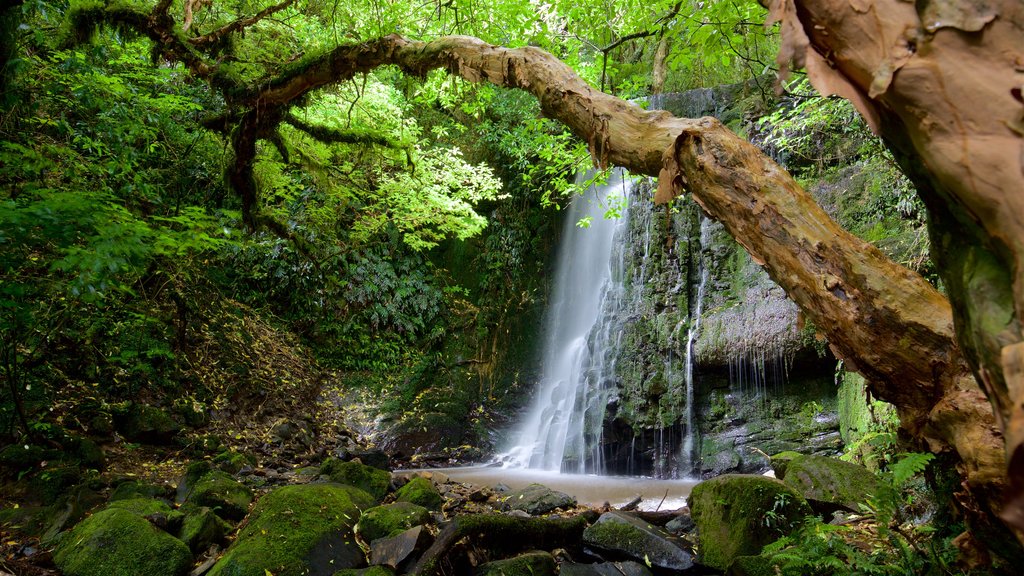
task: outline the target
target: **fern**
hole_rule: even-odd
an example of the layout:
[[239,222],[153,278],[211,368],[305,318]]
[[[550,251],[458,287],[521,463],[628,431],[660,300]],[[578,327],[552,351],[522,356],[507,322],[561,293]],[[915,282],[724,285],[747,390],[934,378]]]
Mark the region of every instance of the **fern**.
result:
[[906,483],[912,477],[923,471],[934,458],[934,454],[913,452],[907,454],[897,461],[891,464],[890,469],[894,486],[899,487]]

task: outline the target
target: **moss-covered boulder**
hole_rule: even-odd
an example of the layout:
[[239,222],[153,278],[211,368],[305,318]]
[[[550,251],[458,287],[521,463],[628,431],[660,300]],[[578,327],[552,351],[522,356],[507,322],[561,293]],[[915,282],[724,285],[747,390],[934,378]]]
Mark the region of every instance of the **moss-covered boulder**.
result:
[[680,538],[625,512],[613,511],[601,515],[597,522],[585,529],[583,533],[583,541],[592,548],[609,553],[613,556],[625,556],[648,563],[653,567],[677,571],[687,570],[693,566],[693,554],[688,544]]
[[698,562],[720,570],[726,570],[737,556],[758,554],[763,546],[792,531],[812,511],[801,495],[781,481],[759,475],[724,475],[700,483],[693,488],[689,500],[692,516],[698,531]]
[[231,529],[230,525],[222,519],[211,509],[207,507],[200,507],[196,508],[188,508],[177,536],[195,553],[206,550],[212,544],[221,542]]
[[375,507],[363,512],[355,528],[356,531],[364,541],[368,543],[379,538],[395,536],[404,531],[418,525],[422,525],[430,522],[431,518],[430,512],[424,507],[408,502],[399,501],[391,504]]
[[543,485],[534,483],[527,486],[523,489],[511,492],[505,500],[505,506],[512,510],[521,510],[533,515],[544,514],[559,508],[569,508],[576,505],[576,499],[562,492],[553,490]]
[[138,404],[121,406],[115,411],[114,418],[115,427],[129,440],[137,442],[164,445],[173,443],[178,435],[182,430],[182,426],[161,409],[153,406]]
[[787,467],[784,482],[802,495],[819,512],[830,513],[838,509],[844,509],[855,512],[860,512],[860,504],[865,503],[869,497],[881,489],[882,485],[877,477],[864,467],[856,464],[822,456],[802,455],[792,459]]
[[372,566],[365,568],[353,568],[338,570],[331,576],[394,576],[394,570],[386,566]]
[[354,487],[329,483],[285,486],[271,491],[259,500],[234,542],[221,559],[209,572],[208,576],[265,576],[268,571],[276,576],[329,575],[341,569],[365,567],[365,558],[353,536],[352,529],[360,517],[361,511],[373,507],[376,503],[371,496]]
[[29,477],[28,482],[30,500],[47,505],[53,504],[70,489],[81,482],[83,478],[81,469],[76,465],[58,465],[53,467],[48,466],[37,473]]
[[223,517],[232,520],[240,520],[244,518],[253,499],[253,493],[249,488],[226,473],[219,470],[214,470],[205,474],[196,482],[187,498],[186,502],[195,506],[211,508]]
[[387,495],[389,489],[391,477],[389,472],[382,470],[353,461],[343,462],[334,458],[328,458],[322,463],[320,471],[322,475],[328,477],[330,481],[355,487],[360,489],[369,494],[379,502]]
[[111,502],[119,500],[125,500],[139,498],[162,498],[171,496],[170,491],[168,487],[155,484],[141,483],[134,480],[120,482],[111,492],[109,498]]
[[475,576],[552,576],[556,574],[556,562],[549,552],[533,551],[512,558],[485,563],[478,566],[474,572]]
[[402,502],[407,502],[419,505],[430,510],[439,510],[444,502],[443,498],[432,482],[428,479],[421,477],[414,477],[397,491],[395,495],[397,501]]
[[108,508],[84,520],[62,539],[54,552],[54,562],[68,576],[123,576],[156,575],[179,576],[187,573],[191,567],[192,554],[184,543],[157,528],[141,517],[127,510],[118,508]]
[[254,465],[255,463],[251,457],[233,450],[225,450],[216,456],[213,460],[214,465],[219,469],[230,474],[236,474],[245,467]]
[[802,456],[801,453],[793,451],[785,451],[775,454],[770,457],[770,464],[777,479],[784,479],[789,463],[795,458]]
[[120,509],[128,511],[140,517],[161,513],[166,514],[173,511],[167,503],[156,499],[140,497],[113,501],[108,504],[107,509]]

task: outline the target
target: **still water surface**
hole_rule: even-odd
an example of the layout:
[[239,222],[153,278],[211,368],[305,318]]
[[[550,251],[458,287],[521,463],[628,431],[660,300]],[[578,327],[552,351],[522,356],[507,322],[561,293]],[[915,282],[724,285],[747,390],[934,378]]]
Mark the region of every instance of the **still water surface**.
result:
[[[514,490],[522,488],[532,483],[540,483],[550,488],[575,496],[580,503],[596,507],[608,503],[615,507],[620,507],[628,503],[638,496],[642,497],[641,510],[673,510],[686,506],[686,499],[697,480],[668,480],[651,478],[565,474],[535,469],[488,467],[476,466],[470,467],[431,469],[430,471],[443,473],[455,481],[490,487],[502,483]],[[403,471],[411,474],[417,470]]]

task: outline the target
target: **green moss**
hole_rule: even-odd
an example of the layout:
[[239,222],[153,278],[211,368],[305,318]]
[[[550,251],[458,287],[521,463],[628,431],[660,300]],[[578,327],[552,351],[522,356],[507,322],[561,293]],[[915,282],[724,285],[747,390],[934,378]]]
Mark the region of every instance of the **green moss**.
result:
[[106,509],[119,509],[128,511],[140,517],[160,513],[168,514],[173,510],[165,503],[158,500],[147,498],[133,498],[129,499],[123,499],[111,502]]
[[365,542],[371,542],[375,539],[394,536],[410,528],[430,522],[431,518],[429,511],[424,507],[408,502],[396,502],[392,504],[371,508],[363,513],[356,527],[356,531]]
[[408,483],[397,491],[395,496],[397,501],[413,503],[431,510],[439,510],[444,501],[441,495],[431,481],[422,477],[416,477],[411,479]]
[[689,498],[692,516],[698,531],[699,562],[721,570],[726,570],[737,556],[758,554],[763,546],[792,531],[811,510],[801,495],[780,481],[762,476],[744,475],[723,475],[696,485]]
[[379,565],[366,568],[358,569],[345,569],[339,570],[331,576],[394,576],[394,571],[388,567]]
[[165,495],[168,491],[164,488],[157,485],[140,483],[136,481],[128,481],[120,484],[116,487],[110,495],[109,501],[125,500],[139,498],[153,498]]
[[243,467],[252,465],[255,463],[252,458],[244,454],[236,452],[232,450],[226,450],[213,458],[213,463],[221,470],[231,474],[237,474]]
[[785,476],[788,465],[793,459],[802,455],[801,453],[793,451],[783,451],[770,457],[771,466],[777,478],[782,480]]
[[740,556],[735,559],[727,572],[727,576],[777,576],[778,573],[777,568],[780,564],[778,561],[774,561],[769,558],[759,555],[752,555],[750,556]]
[[239,520],[245,516],[253,499],[252,491],[229,475],[219,470],[214,470],[203,475],[195,484],[189,496],[187,501],[193,505],[210,507],[226,518],[234,520]]
[[331,481],[359,488],[374,497],[378,502],[386,496],[390,485],[390,473],[356,462],[341,462],[336,459],[328,458],[321,467],[321,474],[329,477]]
[[550,553],[537,551],[528,553],[512,558],[485,563],[478,566],[475,572],[475,576],[537,576],[552,575],[556,573],[555,561]]
[[200,552],[207,549],[211,544],[221,541],[231,529],[230,525],[219,517],[210,508],[202,507],[196,509],[192,509],[187,512],[178,535],[179,539],[183,541],[194,552]]
[[54,562],[68,576],[135,576],[140,574],[176,576],[186,574],[191,567],[192,556],[186,545],[177,539],[156,528],[140,517],[126,510],[111,508],[97,513],[78,524],[60,543],[54,552]]
[[840,506],[852,511],[859,511],[861,503],[866,503],[869,497],[877,493],[881,489],[882,485],[878,478],[863,466],[827,457],[811,455],[801,455],[792,459],[788,465],[784,481],[789,486],[803,495],[806,499],[828,505]]
[[334,484],[308,484],[282,487],[269,493],[258,501],[235,542],[210,572],[208,576],[265,576],[267,570],[277,576],[300,576],[308,570],[311,563],[322,561],[338,568],[358,566],[364,561],[352,535],[352,528],[358,520],[362,510],[372,507],[375,503],[372,497],[356,488]]

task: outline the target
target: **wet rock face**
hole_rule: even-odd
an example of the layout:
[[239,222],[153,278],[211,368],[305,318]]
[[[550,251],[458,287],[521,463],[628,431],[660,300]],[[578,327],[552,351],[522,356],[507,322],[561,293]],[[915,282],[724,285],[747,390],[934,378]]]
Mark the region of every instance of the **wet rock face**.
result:
[[620,556],[647,563],[654,567],[676,571],[687,570],[693,566],[693,554],[688,544],[682,539],[625,512],[613,511],[604,514],[592,525],[583,532],[583,539],[585,544],[605,555]]

